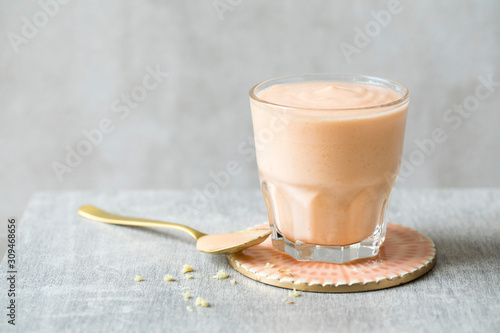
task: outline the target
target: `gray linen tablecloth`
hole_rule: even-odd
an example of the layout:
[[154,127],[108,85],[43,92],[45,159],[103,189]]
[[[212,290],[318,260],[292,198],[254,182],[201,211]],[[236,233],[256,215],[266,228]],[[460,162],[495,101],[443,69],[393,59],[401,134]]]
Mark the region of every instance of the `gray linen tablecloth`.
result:
[[[93,192],[42,192],[34,195],[18,225],[16,293],[16,329],[21,332],[91,332],[102,331],[173,332],[291,332],[496,332],[500,330],[500,190],[496,189],[464,190],[399,190],[394,193],[390,220],[418,230],[432,238],[437,246],[437,264],[431,272],[416,281],[397,287],[373,292],[346,294],[303,293],[292,306],[284,303],[288,290],[265,285],[247,278],[232,269],[224,256],[212,256],[198,252],[190,236],[174,230],[115,226],[81,219],[75,212],[80,205],[93,204],[115,213],[184,223],[208,233],[235,231],[263,222],[267,217],[263,199],[258,191],[234,191],[221,193],[207,207],[192,209],[193,192],[161,191],[135,191],[111,193]],[[0,329],[3,333],[12,328],[6,315],[8,281],[2,277],[0,284],[3,311]],[[188,280],[180,272],[183,264],[192,264],[194,279]],[[200,295],[212,305],[208,308],[194,307],[194,299]],[[225,281],[210,278],[222,268],[232,276]],[[183,300],[181,288],[190,286],[191,300]],[[164,274],[173,274],[176,282],[163,282]],[[8,268],[4,257],[1,267],[2,275],[6,277]],[[135,275],[141,275],[145,281],[134,282]],[[186,305],[193,306],[194,312],[187,311]],[[237,285],[230,284],[230,279],[236,279]]]

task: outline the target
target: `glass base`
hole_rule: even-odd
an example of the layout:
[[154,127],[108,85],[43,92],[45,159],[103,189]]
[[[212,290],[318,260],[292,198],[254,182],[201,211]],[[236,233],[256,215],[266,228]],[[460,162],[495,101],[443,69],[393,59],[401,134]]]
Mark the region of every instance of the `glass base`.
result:
[[272,242],[274,248],[291,256],[299,261],[316,261],[340,264],[359,259],[373,257],[377,255],[385,238],[385,228],[378,227],[374,235],[358,243],[344,246],[329,246],[300,243],[294,243],[288,240],[284,237],[272,226],[273,231]]

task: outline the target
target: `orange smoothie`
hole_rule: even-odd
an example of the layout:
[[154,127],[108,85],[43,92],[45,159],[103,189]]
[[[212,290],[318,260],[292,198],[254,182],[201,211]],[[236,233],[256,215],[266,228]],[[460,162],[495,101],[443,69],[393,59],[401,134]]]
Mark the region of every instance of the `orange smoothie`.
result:
[[385,219],[390,194],[399,171],[403,146],[408,105],[408,101],[401,103],[402,93],[377,84],[319,81],[273,85],[256,94],[256,98],[251,98],[251,105],[257,153],[257,160],[262,187],[268,206],[269,217],[282,235],[291,242],[332,246],[342,246],[358,243],[370,237]]

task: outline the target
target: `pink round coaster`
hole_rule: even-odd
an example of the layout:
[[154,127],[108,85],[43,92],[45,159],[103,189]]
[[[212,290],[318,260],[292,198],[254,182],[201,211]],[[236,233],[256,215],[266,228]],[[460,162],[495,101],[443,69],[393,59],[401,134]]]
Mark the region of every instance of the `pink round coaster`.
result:
[[[436,259],[435,245],[431,239],[415,230],[388,222],[386,239],[377,257],[362,259],[342,264],[336,264],[320,262],[298,261],[288,255],[273,248],[271,237],[261,244],[244,250],[238,253],[227,255],[228,260],[232,267],[244,275],[254,280],[267,284],[284,288],[318,292],[353,292],[374,290],[392,287],[414,280],[429,271],[435,265]],[[258,228],[267,227],[263,225]]]

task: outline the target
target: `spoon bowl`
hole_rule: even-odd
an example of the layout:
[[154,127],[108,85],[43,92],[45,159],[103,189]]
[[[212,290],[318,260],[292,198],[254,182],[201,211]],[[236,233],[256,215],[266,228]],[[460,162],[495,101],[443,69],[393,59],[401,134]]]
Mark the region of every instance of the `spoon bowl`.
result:
[[266,239],[267,239],[271,232],[269,229],[251,229],[231,233],[207,235],[200,237],[197,241],[196,246],[199,251],[212,254],[233,254],[255,245],[262,243]]
[[86,205],[78,208],[78,214],[83,217],[91,220],[105,223],[130,226],[153,227],[160,227],[174,229],[186,232],[197,241],[196,246],[199,251],[211,254],[230,254],[238,252],[255,245],[262,243],[271,234],[271,230],[267,229],[252,229],[223,234],[217,234],[209,235],[184,225],[175,223],[146,219],[121,216],[104,211],[94,206]]

